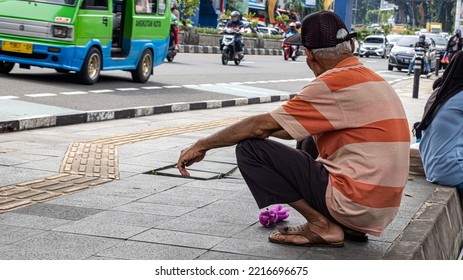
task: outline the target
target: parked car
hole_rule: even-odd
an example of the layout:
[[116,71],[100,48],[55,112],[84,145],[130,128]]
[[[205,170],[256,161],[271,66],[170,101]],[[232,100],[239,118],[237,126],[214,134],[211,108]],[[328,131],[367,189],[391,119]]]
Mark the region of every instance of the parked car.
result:
[[392,48],[395,44],[402,36],[403,35],[391,34],[386,36],[387,42],[389,43],[386,47],[386,57],[389,57],[390,52]]
[[380,56],[383,58],[387,57],[386,56],[386,46],[388,45],[388,41],[384,35],[371,35],[366,37],[360,46],[359,55],[361,57],[365,56],[368,57],[371,55],[374,56]]
[[279,35],[279,31],[277,29],[269,27],[259,27],[261,26],[257,27],[257,32],[261,33],[265,35]]
[[[388,70],[391,71],[396,68],[400,71],[403,69],[408,69],[410,62],[415,54],[415,43],[419,41],[419,36],[413,35],[404,35],[397,41],[395,45],[391,50],[389,57],[388,64]],[[436,44],[432,38],[426,38],[426,42],[430,45],[429,58],[431,71],[435,70],[436,64]]]

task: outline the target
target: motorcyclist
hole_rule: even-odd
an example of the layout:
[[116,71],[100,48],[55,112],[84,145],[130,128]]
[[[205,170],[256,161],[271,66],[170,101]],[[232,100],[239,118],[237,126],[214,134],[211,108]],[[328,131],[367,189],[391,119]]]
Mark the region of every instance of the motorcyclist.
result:
[[301,25],[302,27],[301,22],[297,21],[296,24],[296,31],[297,29],[298,33],[301,33]]
[[[430,71],[430,67],[429,58],[426,53],[430,51],[429,50],[430,44],[425,41],[427,37],[423,34],[419,36],[419,40],[415,44],[415,49],[418,48],[422,48],[424,49],[424,53],[423,60],[425,68],[425,73],[428,78],[431,74]],[[416,56],[414,56],[409,65],[408,71],[407,75],[411,75],[410,74],[413,69],[415,62]]]
[[[290,37],[299,33],[296,28],[297,26],[295,22],[291,22],[289,25],[289,29],[285,32],[284,37],[285,38],[286,38]],[[298,49],[299,51],[299,47],[298,45],[294,45],[291,47],[297,51],[293,52],[292,57],[296,57],[297,55]]]
[[451,60],[454,54],[458,51],[462,50],[463,44],[463,39],[461,36],[461,31],[460,29],[456,29],[454,35],[450,37],[448,42],[446,50],[448,54],[449,58],[449,62]]
[[289,25],[289,29],[285,32],[284,38],[286,38],[292,36],[299,33],[298,32],[296,29],[296,24],[295,22],[291,22]]
[[[226,23],[225,29],[232,29],[242,33],[244,32],[244,25],[242,21],[240,19],[241,14],[237,11],[233,11],[230,15],[231,19]],[[236,37],[235,41],[236,47],[236,51],[235,58],[239,58],[243,51],[243,49],[242,36],[240,35]]]

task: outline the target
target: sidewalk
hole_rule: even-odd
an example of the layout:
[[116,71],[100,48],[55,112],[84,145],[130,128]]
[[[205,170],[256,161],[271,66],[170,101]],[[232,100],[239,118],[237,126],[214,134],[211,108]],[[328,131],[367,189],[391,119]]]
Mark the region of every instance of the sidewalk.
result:
[[[278,106],[280,101],[243,106],[236,103],[231,106],[208,110],[196,110],[134,118],[55,127],[1,134],[0,153],[0,259],[255,259],[455,259],[462,242],[462,208],[454,189],[441,187],[427,183],[421,176],[411,177],[404,192],[403,202],[398,216],[380,238],[370,236],[369,242],[362,244],[347,241],[344,248],[301,248],[270,243],[266,240],[272,230],[261,227],[257,220],[260,212],[236,166],[233,147],[210,151],[203,162],[191,167],[193,178],[180,178],[171,168],[182,149],[202,137],[241,118],[270,110]],[[422,80],[419,99],[411,98],[411,79],[394,85],[404,104],[410,124],[420,119],[433,80]],[[287,225],[297,225],[304,220],[292,210]],[[294,146],[294,142],[284,142]]]

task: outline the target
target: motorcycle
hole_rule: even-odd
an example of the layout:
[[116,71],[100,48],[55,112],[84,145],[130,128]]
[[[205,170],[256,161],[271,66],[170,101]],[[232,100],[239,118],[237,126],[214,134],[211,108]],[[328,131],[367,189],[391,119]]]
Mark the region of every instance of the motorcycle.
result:
[[283,42],[282,45],[283,50],[283,54],[284,60],[288,60],[290,58],[294,61],[297,59],[298,55],[297,46],[293,45],[285,44],[285,42]]
[[237,37],[241,36],[241,35],[238,31],[231,29],[228,28],[223,31],[224,35],[221,41],[221,44],[220,48],[222,52],[222,57],[221,55],[222,63],[223,65],[227,65],[229,61],[229,60],[233,60],[235,64],[235,65],[239,65],[242,60],[243,60],[244,56],[242,53],[238,54],[238,59],[236,56],[235,58],[236,50],[236,41]]
[[425,49],[421,47],[417,47],[416,49],[415,47],[415,63],[416,65],[416,61],[420,61],[420,67],[418,70],[415,66],[414,69],[414,74],[418,76],[418,77],[421,75],[425,75],[427,79],[428,77],[429,79],[431,73],[425,73],[425,59],[430,59],[426,57],[426,51]]
[[168,62],[172,62],[177,53],[177,50],[175,49],[174,38],[174,30],[171,26],[170,32],[170,36],[169,47],[167,53],[166,58]]

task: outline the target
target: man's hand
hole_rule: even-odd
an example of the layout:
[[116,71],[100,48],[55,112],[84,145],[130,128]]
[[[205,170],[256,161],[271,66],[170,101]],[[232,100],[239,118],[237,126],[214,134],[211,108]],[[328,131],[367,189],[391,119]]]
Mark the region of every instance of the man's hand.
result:
[[179,158],[177,163],[177,167],[180,172],[183,176],[189,177],[190,175],[188,171],[187,171],[185,167],[187,166],[191,166],[194,162],[199,162],[205,158],[206,152],[199,149],[197,144],[194,144],[186,149],[182,150]]

